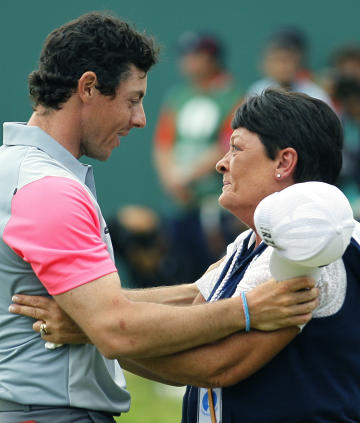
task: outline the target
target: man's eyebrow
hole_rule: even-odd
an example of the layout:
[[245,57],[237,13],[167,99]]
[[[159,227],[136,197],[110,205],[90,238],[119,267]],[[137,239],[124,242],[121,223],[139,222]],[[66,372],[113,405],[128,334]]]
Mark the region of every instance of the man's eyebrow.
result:
[[139,97],[139,99],[141,99],[145,96],[145,92],[142,90],[135,90],[137,91],[133,91],[129,93],[131,97],[132,96],[134,95]]

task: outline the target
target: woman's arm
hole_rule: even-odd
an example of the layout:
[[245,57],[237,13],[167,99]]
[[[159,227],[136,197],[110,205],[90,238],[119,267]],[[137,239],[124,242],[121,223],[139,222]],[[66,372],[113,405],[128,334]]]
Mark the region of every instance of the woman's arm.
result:
[[[169,356],[139,360],[132,360],[120,361],[122,367],[140,376],[163,383],[176,386],[187,385],[206,387],[229,386],[239,382],[257,371],[289,344],[299,331],[298,327],[290,327],[272,332],[266,332],[252,331],[248,333],[240,332],[218,342],[210,344]],[[193,304],[205,302],[203,296],[199,293]]]

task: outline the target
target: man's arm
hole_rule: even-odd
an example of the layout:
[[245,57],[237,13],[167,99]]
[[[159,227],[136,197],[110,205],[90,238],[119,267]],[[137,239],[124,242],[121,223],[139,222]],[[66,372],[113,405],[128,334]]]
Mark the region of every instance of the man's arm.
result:
[[[120,365],[125,369],[140,376],[159,382],[177,386],[184,384],[203,387],[218,387],[230,386],[243,380],[259,370],[292,341],[298,332],[298,327],[289,327],[278,331],[266,332],[252,331],[248,333],[242,332],[237,333],[217,342],[175,354],[170,356],[136,360],[119,360]],[[201,303],[206,302],[200,292],[193,303]]]
[[163,286],[151,288],[137,289],[123,289],[123,293],[129,300],[137,302],[147,302],[171,305],[191,305],[198,294],[199,291],[195,283],[185,284],[169,286]]
[[[199,290],[194,282],[193,283],[185,284],[169,286],[164,286],[151,288],[137,289],[123,289],[124,294],[130,301],[141,301],[172,305],[188,305],[192,304],[199,293]],[[223,258],[209,266],[204,275],[219,266],[225,258],[224,256]]]
[[[111,358],[129,357],[134,358],[167,355],[204,344],[208,344],[244,328],[244,318],[240,297],[223,300],[213,303],[186,307],[186,313],[183,307],[169,306],[158,304],[128,301],[122,293],[117,273],[108,276],[81,286],[55,297],[58,304],[79,326],[103,354]],[[252,328],[273,330],[281,327],[306,323],[311,317],[311,312],[317,305],[318,290],[313,287],[314,281],[307,278],[299,278],[280,284],[274,281],[267,282],[247,293]],[[53,334],[53,315],[44,310],[40,312],[38,308],[13,305],[12,312],[23,314],[49,322],[49,332]],[[20,303],[30,305],[34,297],[18,296]],[[58,339],[50,335],[43,339],[58,343]],[[312,289],[304,291],[298,291],[308,287]],[[63,334],[60,342],[66,342]]]
[[176,165],[173,158],[173,152],[171,147],[160,148],[156,148],[154,152],[154,160],[159,177],[164,187],[175,199],[184,204],[188,203],[191,199],[192,193],[188,186],[183,182],[183,178]]
[[200,155],[198,160],[191,165],[191,171],[187,174],[183,175],[183,182],[185,185],[189,185],[195,182],[205,176],[211,173],[214,173],[216,164],[224,155],[224,151],[219,143],[220,142],[214,142],[207,150]]
[[[241,301],[238,297],[214,303],[188,307],[185,314],[183,307],[169,306],[151,303],[129,301],[122,293],[119,279],[116,272],[106,276],[73,289],[62,294],[54,296],[56,302],[79,326],[104,355],[109,358],[130,357],[152,357],[170,354],[214,341],[244,328],[245,324]],[[254,325],[260,324],[255,311]],[[256,310],[256,301],[254,308]]]
[[[87,191],[75,181],[64,177],[50,177],[41,179],[18,190],[12,201],[12,215],[4,231],[4,241],[21,257],[30,263],[36,275],[59,305],[106,357],[113,358],[123,357],[140,358],[168,355],[215,341],[245,328],[241,297],[233,298],[203,305],[182,307],[131,301],[123,293],[118,275],[113,262],[101,237],[101,222]],[[276,329],[285,325],[303,323],[309,319],[315,302],[307,304],[299,311],[296,299],[288,285],[275,283],[263,291],[265,284],[248,293],[248,299],[253,329]],[[296,300],[289,308],[284,307],[283,300],[288,301],[289,297]],[[298,289],[313,286],[313,282],[304,281]],[[285,288],[285,295],[273,296]],[[41,207],[42,201],[46,197],[46,207]],[[308,291],[307,295],[314,296],[314,291]]]
[[[54,296],[55,301],[79,326],[104,355],[109,358],[130,357],[148,357],[166,355],[216,340],[244,328],[244,316],[242,310],[241,301],[238,297],[213,304],[188,307],[185,314],[183,307],[171,306],[151,303],[130,301],[122,294],[119,278],[116,272],[106,276],[73,289],[62,294]],[[212,315],[217,315],[219,319],[214,323]]]

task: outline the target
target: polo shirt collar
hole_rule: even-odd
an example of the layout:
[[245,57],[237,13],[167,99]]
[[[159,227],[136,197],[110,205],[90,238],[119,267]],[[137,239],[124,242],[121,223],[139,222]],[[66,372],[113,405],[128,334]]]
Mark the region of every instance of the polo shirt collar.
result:
[[92,166],[80,162],[66,149],[58,142],[40,128],[35,126],[29,126],[22,122],[5,122],[3,126],[3,145],[22,145],[35,147],[43,151],[63,165],[87,186],[96,197],[95,183],[94,179]]

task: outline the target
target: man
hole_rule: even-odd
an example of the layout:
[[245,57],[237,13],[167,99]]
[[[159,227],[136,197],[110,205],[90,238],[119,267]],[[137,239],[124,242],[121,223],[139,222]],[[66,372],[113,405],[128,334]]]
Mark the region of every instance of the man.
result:
[[156,169],[161,183],[168,194],[172,206],[168,213],[171,232],[170,242],[173,246],[172,250],[178,262],[177,281],[194,280],[201,276],[208,266],[221,256],[227,244],[239,231],[240,225],[233,229],[234,223],[231,215],[219,208],[217,200],[221,189],[221,177],[215,172],[215,164],[222,156],[226,150],[228,140],[231,134],[231,115],[243,97],[236,81],[225,67],[225,51],[222,43],[214,34],[202,32],[187,32],[181,34],[178,43],[178,65],[183,81],[167,91],[162,105],[154,137],[154,153]]
[[352,75],[343,73],[337,76],[334,81],[334,95],[339,106],[339,115],[342,123],[344,134],[344,138],[343,161],[344,163],[340,177],[339,185],[348,198],[353,208],[354,214],[358,220],[360,217],[360,173],[359,169],[360,147],[360,79]]
[[[37,423],[112,422],[113,416],[129,409],[130,395],[126,390],[124,377],[115,357],[158,357],[214,341],[246,328],[241,299],[232,299],[214,304],[183,308],[164,305],[155,302],[190,303],[198,292],[194,285],[128,294],[123,291],[112,257],[111,241],[97,201],[91,168],[77,161],[82,154],[104,161],[119,144],[119,137],[127,135],[133,127],[143,128],[146,122],[142,101],[146,92],[147,72],[156,61],[157,51],[152,40],[134,30],[126,23],[114,17],[98,13],[89,13],[56,29],[48,37],[41,53],[39,69],[29,76],[30,93],[35,103],[34,111],[27,124],[4,124],[4,143],[0,151],[1,207],[0,278],[1,282],[0,311],[1,319],[0,362],[0,420],[9,423],[30,420]],[[282,286],[270,281],[265,287],[247,294],[252,327],[269,330],[308,321],[316,304],[317,289],[311,289],[305,293],[292,291],[313,286],[313,282],[304,278]],[[40,335],[33,336],[29,319],[9,313],[8,308],[12,295],[22,293],[53,296],[58,304],[81,328],[94,345],[66,345],[53,351],[46,349]],[[43,321],[41,331],[45,341],[52,328]]]
[[254,82],[248,89],[248,95],[259,94],[267,88],[281,88],[287,91],[301,92],[322,100],[331,105],[331,100],[321,87],[314,83],[310,78],[311,74],[308,70],[304,69],[304,59],[306,47],[306,41],[304,35],[296,28],[281,28],[270,37],[267,43],[263,58],[262,69],[265,77]]

